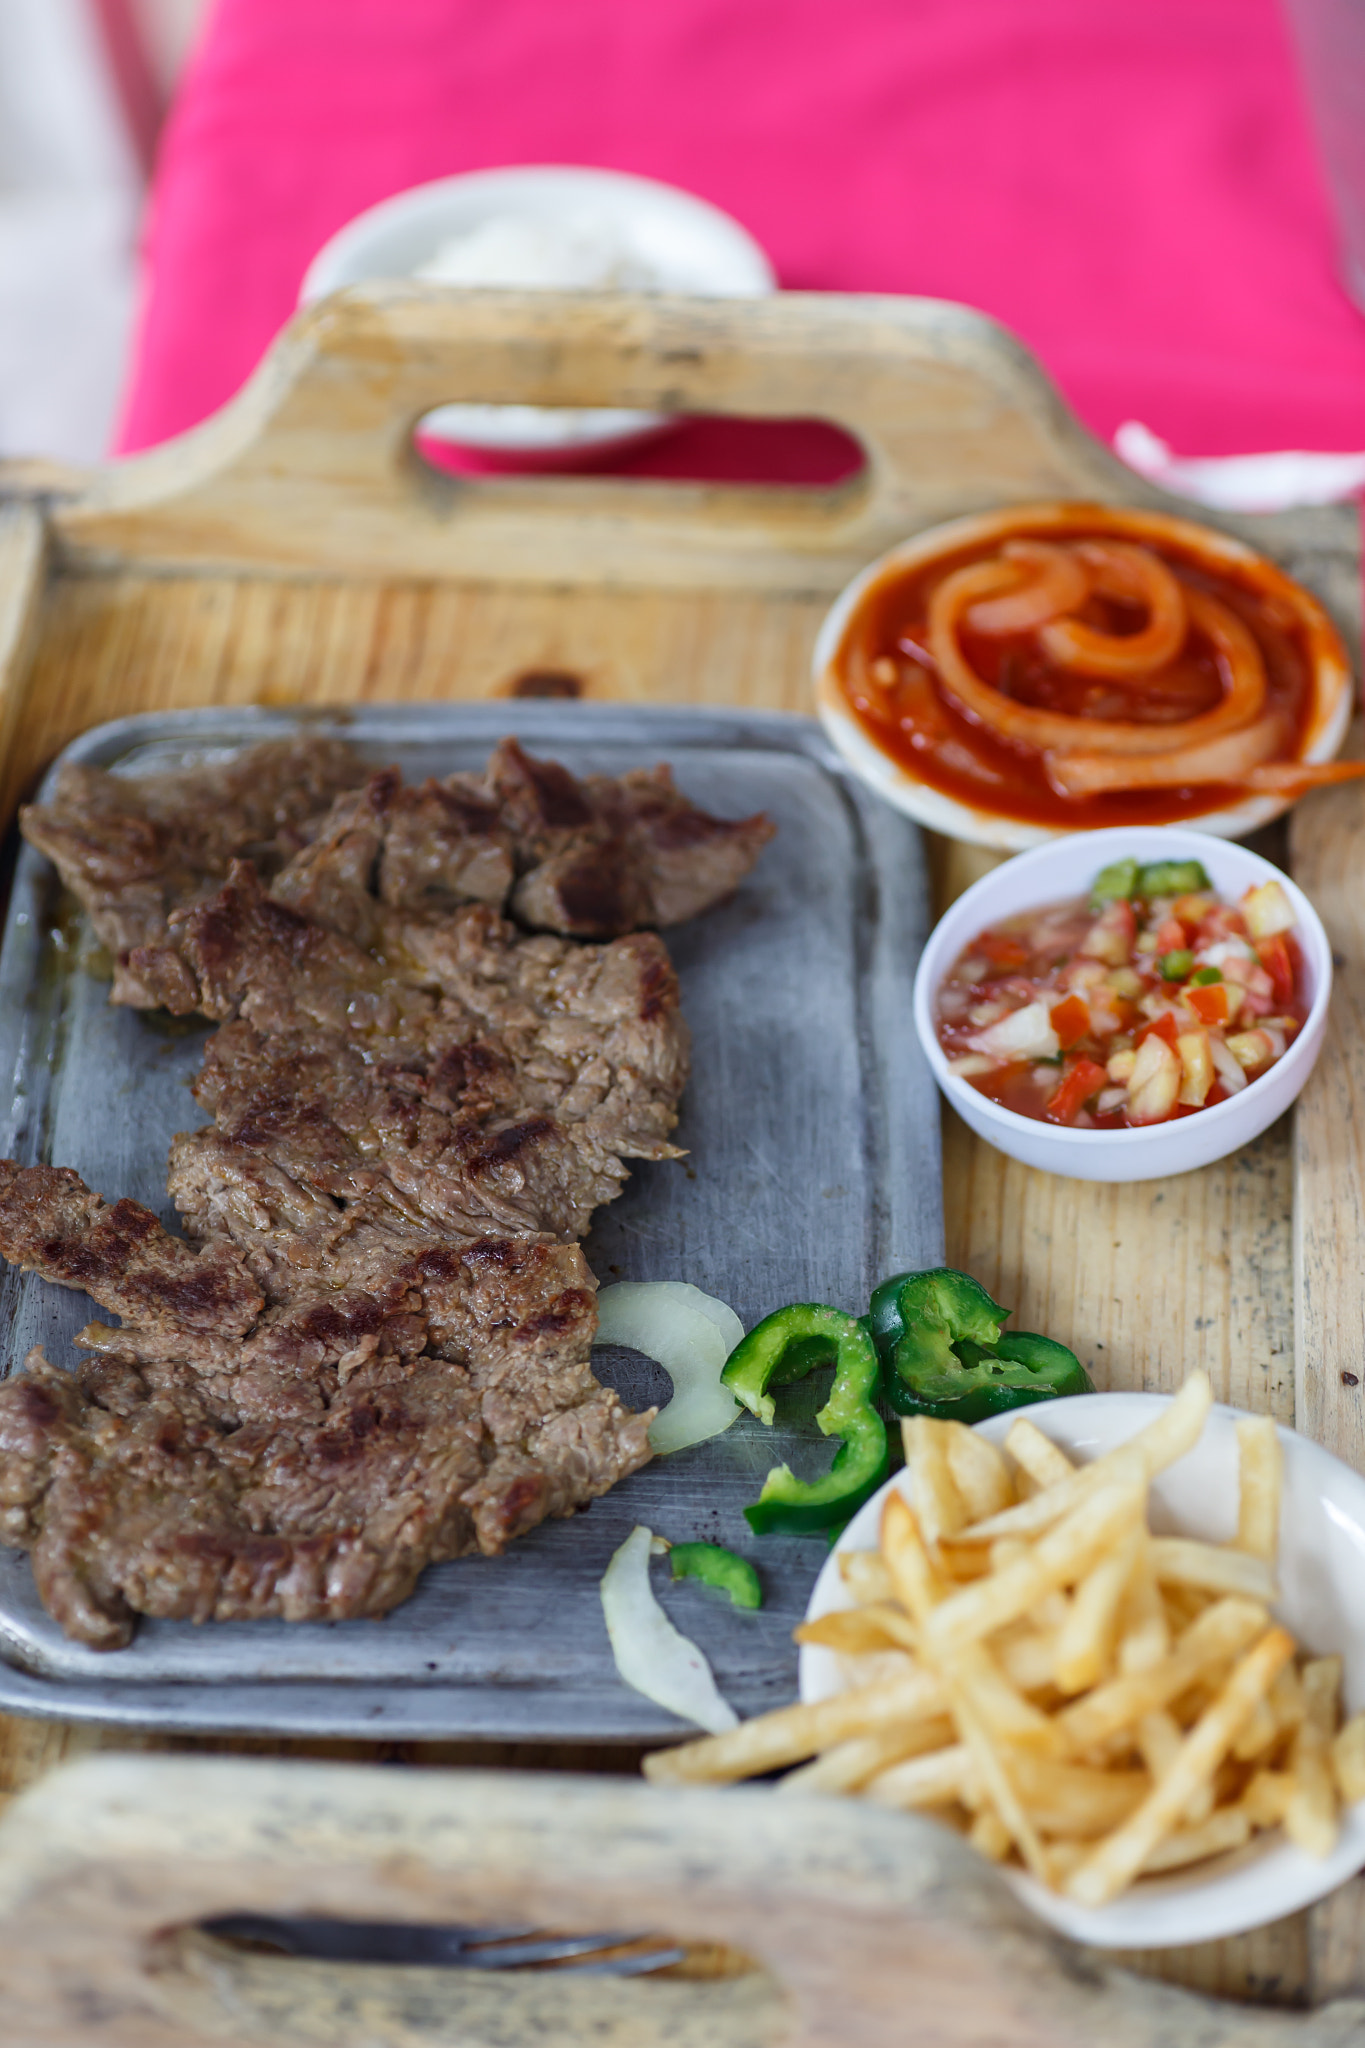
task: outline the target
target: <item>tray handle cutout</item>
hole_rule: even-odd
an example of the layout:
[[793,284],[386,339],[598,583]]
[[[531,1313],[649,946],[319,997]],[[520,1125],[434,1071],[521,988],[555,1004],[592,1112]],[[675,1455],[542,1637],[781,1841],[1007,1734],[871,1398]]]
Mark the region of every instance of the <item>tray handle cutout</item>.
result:
[[[667,1791],[627,1781],[534,1774],[419,1771],[243,1759],[101,1756],[65,1767],[21,1796],[0,1823],[0,1998],[8,2039],[70,2048],[207,2048],[212,2041],[340,2048],[445,2048],[492,2037],[512,2048],[892,2048],[977,2048],[1007,2040],[1013,2048],[1198,2048],[1335,2048],[1365,2028],[1365,2004],[1338,2004],[1311,2015],[1273,2013],[1211,2001],[1133,1975],[1040,1929],[964,1841],[930,1822],[843,1802],[777,1798],[764,1789]],[[522,1923],[563,1932],[649,1924],[681,1943],[736,1947],[760,1967],[710,1980],[517,1975],[312,1962],[240,1954],[194,1927],[245,1908],[255,1913],[414,1924]]]
[[[281,335],[247,387],[213,419],[166,446],[95,474],[81,497],[53,502],[53,522],[68,552],[78,557],[380,576],[595,581],[617,585],[832,591],[885,546],[935,521],[992,504],[1055,496],[1165,502],[1079,426],[1026,350],[992,320],[963,306],[926,299],[791,293],[754,301],[454,290],[403,282],[360,285],[308,308]],[[434,472],[413,451],[413,428],[434,406],[454,402],[602,406],[834,421],[865,448],[865,469],[830,489],[684,484],[592,476],[455,477]]]

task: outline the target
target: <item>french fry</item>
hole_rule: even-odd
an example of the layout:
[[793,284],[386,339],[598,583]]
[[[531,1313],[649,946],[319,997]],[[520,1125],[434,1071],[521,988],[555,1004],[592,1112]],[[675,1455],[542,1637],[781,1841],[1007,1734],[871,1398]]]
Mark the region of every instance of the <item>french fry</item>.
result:
[[948,1423],[946,1445],[949,1468],[969,1523],[980,1520],[1013,1504],[1015,1495],[1009,1468],[1000,1450],[986,1438],[961,1423]]
[[843,1582],[859,1605],[895,1601],[895,1592],[888,1570],[879,1550],[861,1550],[839,1553],[839,1571]]
[[1068,1617],[1058,1633],[1055,1681],[1060,1692],[1074,1695],[1095,1686],[1111,1663],[1117,1632],[1120,1606],[1131,1575],[1146,1541],[1145,1531],[1135,1522],[1112,1548],[1096,1562],[1075,1588]]
[[867,1655],[891,1649],[915,1651],[918,1640],[914,1625],[899,1607],[889,1601],[836,1611],[815,1619],[801,1623],[793,1633],[798,1644],[824,1647],[845,1655]]
[[921,1670],[841,1693],[821,1701],[776,1709],[723,1734],[705,1737],[651,1754],[643,1761],[644,1776],[661,1783],[719,1783],[736,1781],[799,1762],[853,1736],[938,1717],[944,1712],[948,1700],[940,1678]]
[[1332,1746],[1332,1763],[1340,1797],[1343,1803],[1350,1804],[1365,1798],[1365,1713],[1358,1713],[1345,1723],[1334,1739]]
[[972,1759],[966,1746],[960,1743],[891,1766],[873,1776],[864,1787],[864,1795],[876,1803],[906,1809],[943,1804],[962,1797],[971,1790]]
[[1253,1777],[1243,1793],[1239,1803],[1257,1829],[1268,1829],[1282,1824],[1295,1783],[1293,1776],[1287,1772],[1260,1770]]
[[1263,1558],[1238,1549],[1228,1549],[1186,1538],[1157,1537],[1150,1540],[1151,1564],[1160,1584],[1185,1586],[1219,1594],[1235,1594],[1271,1604],[1278,1595],[1274,1571]]
[[1066,1754],[1066,1743],[1055,1719],[1024,1698],[984,1643],[972,1643],[936,1652],[939,1674],[967,1698],[987,1735],[998,1742],[1056,1757]]
[[1009,1831],[993,1808],[984,1805],[975,1818],[968,1835],[970,1843],[993,1862],[1002,1862],[1007,1856],[1013,1843]]
[[1283,1484],[1283,1455],[1276,1424],[1272,1417],[1264,1416],[1241,1419],[1236,1426],[1239,1464],[1239,1506],[1237,1546],[1273,1566],[1278,1558],[1281,1503]]
[[1065,1452],[1041,1431],[1033,1421],[1022,1415],[1012,1426],[1005,1440],[1005,1450],[1040,1489],[1059,1483],[1074,1475],[1077,1469]]
[[[1139,1720],[1135,1730],[1137,1745],[1153,1783],[1159,1783],[1173,1763],[1183,1741],[1182,1730],[1170,1714],[1162,1710],[1157,1710]],[[1213,1781],[1206,1781],[1185,1811],[1183,1818],[1187,1823],[1198,1824],[1206,1819],[1214,1803]]]
[[1271,1701],[1267,1698],[1259,1703],[1253,1715],[1234,1746],[1233,1756],[1242,1762],[1253,1762],[1262,1757],[1279,1742],[1281,1731]]
[[950,1683],[949,1689],[953,1715],[964,1743],[970,1754],[977,1785],[991,1801],[1030,1872],[1042,1883],[1051,1886],[1052,1876],[1043,1846],[1019,1799],[1001,1758],[989,1742],[970,1708]]
[[1108,1902],[1135,1878],[1164,1836],[1170,1833],[1204,1780],[1212,1777],[1256,1706],[1294,1653],[1294,1640],[1280,1627],[1268,1629],[1237,1665],[1218,1699],[1206,1710],[1159,1784],[1123,1824],[1099,1843],[1088,1859],[1067,1878],[1067,1893],[1082,1905],[1097,1907]]
[[911,1497],[924,1540],[932,1554],[937,1555],[939,1545],[965,1526],[969,1517],[949,1464],[948,1447],[951,1425],[923,1415],[906,1418],[901,1425]]
[[944,1583],[928,1553],[927,1541],[917,1509],[912,1509],[897,1491],[888,1495],[881,1519],[881,1547],[894,1595],[915,1621],[922,1649],[927,1618],[944,1596]]
[[1185,1693],[1205,1671],[1240,1653],[1267,1626],[1268,1612],[1258,1604],[1229,1597],[1200,1616],[1161,1664],[1111,1680],[1066,1708],[1058,1716],[1075,1752],[1088,1752],[1122,1730],[1133,1728],[1144,1715],[1165,1707]]
[[1098,1837],[1115,1827],[1140,1804],[1150,1786],[1146,1772],[1138,1770],[1109,1770],[1056,1762],[1048,1758],[1020,1753],[1010,1758],[1010,1775],[1030,1819],[1047,1834],[1080,1839]]
[[1146,1486],[1156,1474],[1181,1458],[1198,1440],[1212,1403],[1212,1390],[1206,1374],[1196,1371],[1157,1418],[1127,1442],[1027,1500],[971,1527],[969,1539],[987,1543],[1002,1535],[1030,1535],[1047,1528],[1105,1487],[1133,1485]]
[[1142,1875],[1152,1875],[1182,1867],[1242,1847],[1251,1836],[1253,1822],[1243,1806],[1231,1806],[1218,1809],[1197,1824],[1175,1829],[1158,1842],[1143,1860],[1140,1869]]
[[1012,1685],[1023,1693],[1052,1689],[1056,1656],[1057,1632],[1027,1628],[1012,1634],[1005,1634],[992,1645],[999,1666]]
[[1116,1661],[1119,1673],[1130,1674],[1151,1668],[1170,1653],[1171,1633],[1166,1611],[1151,1563],[1149,1544],[1144,1544],[1129,1580],[1122,1611]]
[[989,1577],[949,1594],[924,1623],[926,1655],[931,1641],[936,1648],[977,1639],[1022,1616],[1049,1592],[1076,1582],[1119,1536],[1135,1524],[1143,1509],[1142,1487],[1129,1484],[1100,1488],[1045,1533],[1027,1554]]
[[1337,1787],[1333,1770],[1332,1745],[1336,1730],[1342,1664],[1338,1655],[1312,1660],[1301,1673],[1305,1713],[1292,1741],[1291,1768],[1294,1786],[1285,1810],[1284,1825],[1288,1838],[1307,1853],[1321,1859],[1332,1852],[1338,1833]]
[[952,1719],[944,1716],[852,1738],[828,1749],[812,1761],[789,1772],[779,1781],[776,1789],[782,1794],[802,1792],[843,1793],[857,1792],[877,1774],[906,1759],[952,1746],[957,1739]]

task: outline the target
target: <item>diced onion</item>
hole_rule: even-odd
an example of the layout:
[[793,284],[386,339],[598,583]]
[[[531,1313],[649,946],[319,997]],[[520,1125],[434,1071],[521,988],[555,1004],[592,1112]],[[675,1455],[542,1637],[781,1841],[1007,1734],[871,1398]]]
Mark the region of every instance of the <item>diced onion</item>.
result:
[[1247,1077],[1233,1055],[1228,1050],[1219,1033],[1209,1032],[1209,1048],[1214,1067],[1229,1095],[1236,1094],[1247,1086]]
[[667,1710],[717,1735],[738,1726],[738,1716],[719,1693],[708,1661],[696,1645],[672,1626],[656,1599],[649,1581],[649,1561],[654,1540],[650,1529],[638,1524],[613,1556],[600,1584],[603,1613],[618,1673],[627,1685]]
[[1051,1024],[1048,1006],[1040,1001],[1035,1001],[1011,1013],[986,1029],[975,1034],[968,1042],[975,1051],[1003,1059],[1049,1059],[1057,1056],[1061,1043]]
[[621,1283],[602,1289],[598,1296],[598,1342],[622,1345],[643,1353],[665,1368],[673,1382],[674,1396],[650,1425],[649,1442],[655,1452],[663,1456],[722,1433],[744,1412],[719,1377],[729,1356],[745,1334],[740,1318],[725,1304],[686,1282]]

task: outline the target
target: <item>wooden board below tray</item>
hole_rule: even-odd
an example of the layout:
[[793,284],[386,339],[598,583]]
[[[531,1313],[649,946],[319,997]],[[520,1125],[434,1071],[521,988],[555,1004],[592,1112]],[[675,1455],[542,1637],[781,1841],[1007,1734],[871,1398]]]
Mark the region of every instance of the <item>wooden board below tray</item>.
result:
[[[41,568],[37,512],[0,512],[0,719],[7,808],[69,736],[131,710],[208,703],[324,704],[370,699],[501,695],[528,671],[571,672],[592,696],[808,709],[807,652],[829,597],[852,565],[931,520],[992,503],[1059,494],[1191,509],[1148,489],[1084,435],[1015,345],[987,322],[921,302],[783,298],[763,308],[486,298],[473,316],[442,293],[354,294],[309,314],[245,398],[198,436],[96,479],[81,497],[46,505],[53,551]],[[1328,1043],[1298,1110],[1234,1159],[1171,1182],[1102,1190],[1037,1174],[1002,1158],[949,1117],[944,1147],[948,1252],[1036,1326],[1074,1341],[1102,1387],[1170,1388],[1201,1364],[1222,1398],[1290,1420],[1365,1470],[1365,1284],[1360,1276],[1365,1135],[1365,809],[1351,787],[1309,798],[1294,813],[1291,865],[1327,922],[1340,963]],[[834,493],[796,494],[533,480],[434,496],[411,478],[406,427],[426,403],[462,399],[653,404],[837,417],[871,448],[868,478]],[[1358,1879],[1317,1910],[1239,1939],[1149,1958],[1147,1966],[1212,1992],[1296,2004],[1365,1984],[1365,1888]],[[1356,643],[1360,563],[1353,511],[1233,523],[1320,591]],[[11,1721],[0,1725],[0,1785],[16,1789],[60,1756],[137,1739]],[[991,857],[939,849],[943,900]],[[293,540],[283,561],[271,479],[287,467]],[[418,1745],[413,1761],[458,1760],[447,1745]],[[505,576],[488,555],[492,531],[504,535]],[[383,572],[360,573],[357,533]],[[498,1761],[584,1761],[523,1751]],[[288,1753],[319,1745],[231,1744]],[[518,340],[534,328],[543,345],[518,354]],[[364,1745],[329,1745],[325,1754],[365,1754]]]

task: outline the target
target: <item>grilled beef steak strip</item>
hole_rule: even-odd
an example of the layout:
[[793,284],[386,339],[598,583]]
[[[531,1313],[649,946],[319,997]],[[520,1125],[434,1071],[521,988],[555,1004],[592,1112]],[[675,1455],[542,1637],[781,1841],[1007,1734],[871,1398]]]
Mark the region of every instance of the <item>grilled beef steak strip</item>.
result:
[[[66,1170],[0,1163],[0,1253],[119,1312],[124,1326],[88,1325],[75,1374],[55,1373],[39,1353],[0,1392],[0,1534],[31,1550],[41,1597],[72,1634],[105,1648],[128,1641],[137,1611],[173,1618],[331,1618],[378,1613],[407,1596],[426,1563],[476,1548],[490,1554],[549,1514],[570,1513],[647,1460],[649,1414],[632,1417],[590,1371],[595,1284],[574,1242],[626,1177],[625,1159],[667,1157],[688,1055],[675,974],[661,941],[633,927],[691,914],[734,888],[772,830],[763,818],[726,826],[685,802],[666,771],[583,782],[505,742],[486,773],[407,789],[392,769],[336,796],[357,771],[341,749],[330,812],[289,822],[263,791],[170,776],[129,804],[127,781],[107,776],[83,794],[104,808],[106,867],[62,870],[120,939],[118,998],[219,1018],[196,1091],[215,1124],[174,1141],[169,1184],[194,1242],[177,1239],[136,1202],[105,1203]],[[512,886],[524,919],[578,933],[631,933],[603,946],[520,932],[497,913]]]
[[313,840],[276,878],[271,893],[276,899],[367,947],[381,943],[386,923],[384,909],[432,914],[475,901],[501,911],[514,881],[511,833],[502,825],[500,808],[481,793],[475,778],[456,776],[407,788],[396,768],[373,773],[362,789],[338,798]]
[[53,861],[63,880],[89,911],[96,934],[116,960],[113,1002],[148,1006],[148,995],[135,975],[127,976],[124,957],[133,949],[165,947],[170,911],[213,891],[235,857],[249,857],[267,877],[286,864],[307,841],[310,826],[363,772],[352,750],[341,741],[303,736],[254,746],[220,763],[157,775],[127,776],[69,764],[60,771],[52,801],[25,807],[19,816],[24,837]]
[[730,895],[751,869],[776,829],[763,814],[739,821],[720,820],[700,810],[675,787],[670,767],[631,771],[620,778],[591,777],[579,782],[559,764],[532,759],[514,739],[505,739],[489,761],[485,780],[501,801],[514,836],[519,878],[511,900],[511,913],[526,925],[578,937],[604,938],[641,928],[672,925],[699,914]]
[[[482,1239],[462,1249],[369,1226],[353,1249],[363,1288],[336,1287],[347,1266],[330,1246],[277,1220],[277,1258],[266,1278],[273,1300],[243,1337],[180,1328],[155,1297],[143,1324],[82,1333],[99,1351],[69,1375],[34,1353],[25,1372],[0,1385],[0,1536],[31,1551],[41,1597],[70,1634],[101,1648],[128,1642],[135,1611],[180,1619],[335,1619],[381,1612],[407,1596],[426,1563],[475,1549],[491,1555],[548,1515],[570,1513],[647,1460],[650,1413],[632,1416],[590,1372],[594,1284],[577,1246]],[[98,1240],[111,1212],[67,1173],[6,1166],[0,1249],[65,1284],[90,1284],[107,1304],[124,1308],[127,1289],[92,1258],[90,1276],[72,1283],[73,1247]],[[144,1258],[192,1263],[196,1256],[145,1213]],[[198,1260],[220,1267],[222,1240],[210,1240]]]

